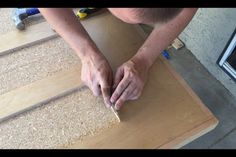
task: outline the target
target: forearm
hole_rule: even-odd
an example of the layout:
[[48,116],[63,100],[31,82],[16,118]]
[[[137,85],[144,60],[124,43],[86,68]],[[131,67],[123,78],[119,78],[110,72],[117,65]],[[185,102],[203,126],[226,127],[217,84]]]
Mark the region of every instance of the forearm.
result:
[[75,50],[75,51],[81,59],[87,56],[93,56],[93,53],[97,52],[99,52],[95,50],[96,46],[82,25],[79,20],[75,15],[72,9],[66,8],[39,8],[40,11],[47,21],[56,32],[69,44],[71,48]]
[[164,24],[159,28],[154,27],[154,29],[145,42],[134,57],[134,58],[139,59],[145,62],[148,67],[150,67],[154,62],[159,55],[175,38],[181,33],[191,20],[196,12],[198,10],[196,9],[184,9],[179,15],[170,21],[165,24]]

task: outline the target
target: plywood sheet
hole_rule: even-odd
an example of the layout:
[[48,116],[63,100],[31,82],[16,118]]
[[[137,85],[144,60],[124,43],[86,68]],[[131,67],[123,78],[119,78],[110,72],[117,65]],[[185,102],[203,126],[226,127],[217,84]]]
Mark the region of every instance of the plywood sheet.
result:
[[59,97],[69,93],[70,92],[77,89],[81,86],[82,86],[82,83],[80,79],[80,65],[78,65],[68,70],[62,71],[57,73],[52,76],[43,79],[22,87],[9,92],[4,94],[0,96],[0,121],[5,119],[18,113],[34,107],[38,105],[42,104]]
[[17,30],[17,29],[10,32],[4,34],[0,36],[0,56],[27,46],[51,39],[57,36],[58,36],[57,33],[52,30],[47,22],[41,22],[43,23],[36,24],[29,27],[26,28],[28,29],[21,31]]
[[[216,118],[211,113],[202,103],[182,79],[174,72],[164,60],[157,59],[157,61],[151,69],[148,82],[140,99],[136,101],[128,102],[121,111],[120,114],[122,122],[107,130],[94,136],[86,138],[83,141],[79,140],[72,145],[67,146],[66,148],[175,148],[187,143],[212,129],[216,126],[217,122]],[[86,20],[82,23],[101,51],[107,58],[112,67],[113,71],[118,66],[131,57],[135,53],[142,44],[144,40],[137,27],[132,25],[125,24],[109,14],[103,14]]]
[[124,149],[131,148],[178,148],[206,133],[214,128],[217,124],[217,120],[205,106],[201,102],[197,97],[179,76],[178,76],[162,61],[159,58],[150,72],[150,76],[147,85],[144,89],[143,94],[139,100],[128,102],[120,112],[121,123],[113,128],[105,131],[102,133],[93,137],[88,138],[82,141],[79,141],[75,144],[68,147],[70,148],[120,148]]
[[[120,112],[121,123],[113,128],[107,130],[100,134],[82,141],[79,141],[75,144],[67,147],[72,148],[178,148],[211,130],[217,125],[218,121],[194,93],[180,76],[174,72],[167,62],[163,59],[159,58],[150,70],[149,77],[147,84],[140,99],[126,103]],[[140,35],[140,30],[136,27],[124,23],[107,14],[102,17],[96,17],[96,22],[92,25],[85,25],[94,19],[88,19],[83,23],[95,42],[108,59],[113,69],[127,60],[134,54],[143,42],[143,35]]]

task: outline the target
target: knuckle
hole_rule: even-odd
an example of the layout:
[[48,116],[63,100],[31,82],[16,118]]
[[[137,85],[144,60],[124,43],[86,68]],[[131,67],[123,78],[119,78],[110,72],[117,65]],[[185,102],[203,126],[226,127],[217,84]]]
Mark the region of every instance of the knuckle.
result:
[[118,104],[122,104],[124,102],[124,98],[120,98],[118,102]]
[[130,99],[132,100],[137,100],[138,98],[139,97],[135,96]]
[[138,99],[141,95],[141,92],[137,91],[132,98],[134,100]]
[[136,73],[132,70],[131,70],[127,72],[127,77],[131,79],[136,79]]
[[94,96],[98,97],[99,95],[99,93],[95,92],[93,92]]
[[141,96],[141,92],[140,91],[137,95],[137,99],[138,98]]
[[118,93],[114,93],[113,97],[116,99],[119,95]]
[[131,70],[129,73],[129,77],[133,79],[134,78],[134,74]]
[[92,90],[94,96],[98,96],[98,92],[94,89],[92,87],[91,91]]

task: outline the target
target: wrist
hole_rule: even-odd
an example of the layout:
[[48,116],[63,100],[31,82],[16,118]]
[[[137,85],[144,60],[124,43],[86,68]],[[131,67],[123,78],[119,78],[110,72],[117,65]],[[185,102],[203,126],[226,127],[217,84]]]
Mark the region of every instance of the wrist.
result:
[[133,62],[135,62],[133,63],[137,65],[146,71],[148,71],[150,68],[152,64],[151,63],[148,59],[139,55],[136,55],[132,57],[131,60]]
[[94,43],[90,41],[86,42],[83,44],[84,45],[75,49],[76,54],[78,55],[81,60],[95,60],[96,57],[97,59],[97,55],[98,57],[100,53],[98,49]]
[[135,62],[139,63],[147,69],[148,69],[152,66],[153,62],[151,59],[144,55],[139,53],[138,53],[132,57],[132,60]]

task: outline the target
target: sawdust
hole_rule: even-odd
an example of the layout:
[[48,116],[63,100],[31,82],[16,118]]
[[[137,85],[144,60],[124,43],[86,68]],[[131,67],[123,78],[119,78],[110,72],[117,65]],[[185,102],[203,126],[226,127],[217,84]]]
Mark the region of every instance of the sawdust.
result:
[[69,47],[62,38],[57,38],[31,47],[25,48],[19,51],[0,57],[0,80],[1,80],[0,84],[1,88],[0,90],[0,94],[7,92],[16,88],[27,84],[51,75],[58,71],[63,69],[67,69],[72,66],[79,63],[80,61],[76,54]]
[[101,131],[112,124],[116,124],[116,120],[112,112],[111,112],[103,105],[103,101],[100,97],[96,98],[92,96],[92,93],[88,89],[84,89],[84,90],[73,93],[60,99],[58,99],[43,106],[22,114],[14,118],[9,120],[2,123],[0,127],[0,148],[53,148],[58,147],[62,145],[68,145],[72,143],[76,140],[81,140],[86,136],[95,134]]
[[[78,140],[83,138],[100,132],[104,129],[118,123],[115,116],[110,110],[105,107],[101,97],[94,97],[91,92],[91,91],[86,88],[73,93],[32,110],[26,112],[8,120],[0,123],[0,148],[4,149],[9,148],[55,148],[73,143],[73,141]],[[0,57],[0,94],[2,94],[10,91],[53,74],[58,71],[69,68],[81,62],[77,56],[61,38],[57,38],[47,42],[19,50],[19,51]],[[0,13],[5,16],[0,17],[1,23],[5,23],[1,27],[0,34],[4,34],[8,31],[15,29],[9,18],[12,9],[0,9]]]

